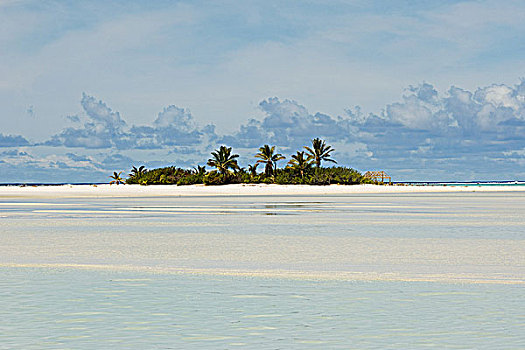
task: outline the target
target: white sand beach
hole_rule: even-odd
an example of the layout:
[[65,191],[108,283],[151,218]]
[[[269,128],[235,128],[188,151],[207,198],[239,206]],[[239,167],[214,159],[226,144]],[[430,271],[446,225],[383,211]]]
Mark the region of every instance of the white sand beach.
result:
[[0,186],[0,197],[44,197],[48,198],[87,197],[146,197],[169,196],[245,196],[260,195],[264,196],[281,195],[335,195],[376,193],[380,194],[399,193],[439,193],[462,192],[480,192],[525,191],[525,186],[491,185],[493,186],[431,185],[420,186],[412,185],[372,185],[368,184],[362,185],[332,185],[328,186],[255,184],[234,184],[218,186],[191,185],[187,186],[163,185],[142,186],[138,185],[115,185],[104,184],[100,185],[71,185],[49,186]]

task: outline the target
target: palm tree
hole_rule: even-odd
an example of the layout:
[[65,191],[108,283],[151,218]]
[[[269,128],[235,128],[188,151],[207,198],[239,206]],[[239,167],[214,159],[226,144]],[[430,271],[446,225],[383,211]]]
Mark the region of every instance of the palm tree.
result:
[[206,172],[205,166],[202,166],[198,165],[192,169],[194,170],[193,171],[195,175],[204,175]]
[[277,161],[284,159],[286,158],[280,153],[274,154],[275,146],[270,147],[269,145],[265,145],[259,148],[260,152],[255,155],[256,158],[260,158],[257,160],[257,164],[262,163],[266,164],[265,169],[265,176],[272,176],[277,167]]
[[110,183],[110,185],[113,184],[119,185],[120,184],[124,184],[124,180],[121,177],[122,171],[118,173],[116,171],[112,176],[108,176],[113,179]]
[[228,173],[230,168],[235,171],[239,169],[239,167],[236,159],[240,156],[237,154],[231,154],[232,147],[220,146],[219,149],[212,152],[211,153],[213,157],[208,160],[207,165],[214,167],[216,167],[219,172],[224,175]]
[[307,169],[311,168],[312,164],[308,156],[305,157],[305,152],[303,151],[297,151],[297,153],[296,154],[291,156],[292,159],[288,162],[288,167],[299,171],[301,175],[301,179],[302,178],[304,177],[304,173]]
[[253,176],[256,176],[257,174],[257,168],[259,164],[260,163],[255,163],[254,165],[250,165],[249,163],[248,168],[249,173]]
[[141,177],[147,170],[144,165],[143,165],[138,168],[137,168],[134,166],[132,167],[131,172],[129,175],[129,176],[134,177]]
[[330,153],[336,151],[330,146],[325,144],[325,141],[318,138],[312,139],[312,148],[305,146],[304,147],[308,152],[308,159],[313,160],[315,163],[318,169],[321,165],[321,161],[325,161],[330,162],[337,163],[336,161],[330,158]]

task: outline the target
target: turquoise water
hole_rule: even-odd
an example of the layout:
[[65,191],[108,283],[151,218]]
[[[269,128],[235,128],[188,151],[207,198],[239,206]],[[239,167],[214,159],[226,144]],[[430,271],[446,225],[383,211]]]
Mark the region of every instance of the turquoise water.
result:
[[458,193],[322,196],[237,196],[137,198],[0,198],[0,349],[393,349],[525,349],[525,192],[501,192],[497,193]]
[[486,181],[478,182],[472,181],[474,182],[396,182],[394,183],[403,184],[415,185],[428,186],[474,186],[478,187],[493,186],[508,186],[512,187],[521,186],[525,186],[525,181],[494,181],[496,182]]
[[0,349],[231,349],[238,348],[261,349],[409,349],[421,348],[490,349],[519,349],[525,344],[525,317],[522,287],[513,285],[464,285],[412,282],[327,282],[280,279],[124,273],[120,272],[75,271],[60,269],[4,269],[0,270],[0,315]]

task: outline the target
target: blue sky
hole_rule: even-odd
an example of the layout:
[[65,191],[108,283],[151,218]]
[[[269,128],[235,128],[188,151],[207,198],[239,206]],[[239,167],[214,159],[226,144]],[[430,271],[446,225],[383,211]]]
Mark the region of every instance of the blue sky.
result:
[[112,170],[127,170],[133,165],[145,164],[149,167],[175,164],[184,167],[205,163],[210,151],[222,143],[235,147],[243,164],[252,163],[254,150],[265,142],[275,144],[283,154],[291,154],[314,137],[321,136],[334,146],[339,163],[362,170],[384,169],[397,180],[450,180],[525,179],[525,59],[525,3],[521,1],[161,1],[150,2],[116,1],[48,1],[0,0],[0,170],[3,182],[25,181],[105,181]]

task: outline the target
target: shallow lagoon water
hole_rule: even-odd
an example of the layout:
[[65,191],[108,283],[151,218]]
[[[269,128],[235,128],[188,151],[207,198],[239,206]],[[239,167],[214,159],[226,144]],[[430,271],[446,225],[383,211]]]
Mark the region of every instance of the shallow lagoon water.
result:
[[252,348],[256,349],[367,348],[521,348],[525,345],[525,299],[523,291],[525,276],[525,192],[503,193],[469,193],[320,196],[243,196],[124,198],[0,198],[0,317],[0,349],[79,349],[108,348],[211,349]]
[[347,349],[408,348],[509,349],[522,347],[525,340],[524,332],[523,288],[515,285],[446,284],[417,282],[378,282],[308,281],[268,278],[222,277],[90,271],[73,271],[66,269],[4,269],[0,270],[2,324],[0,328],[1,348],[46,349],[130,349],[225,349],[240,348],[263,349],[309,349],[314,348]]

